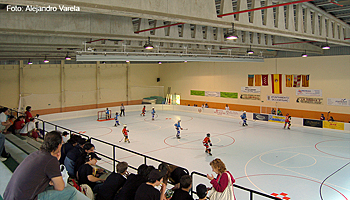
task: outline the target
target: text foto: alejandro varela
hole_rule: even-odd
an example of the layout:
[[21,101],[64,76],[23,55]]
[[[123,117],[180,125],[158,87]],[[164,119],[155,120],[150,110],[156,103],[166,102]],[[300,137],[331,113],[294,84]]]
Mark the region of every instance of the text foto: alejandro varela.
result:
[[54,6],[35,6],[31,5],[23,6],[19,6],[7,5],[7,11],[18,12],[36,12],[34,13],[43,12],[54,12],[58,11],[65,12],[78,12],[80,11],[80,7],[73,5],[75,6],[71,6],[59,5],[58,7]]

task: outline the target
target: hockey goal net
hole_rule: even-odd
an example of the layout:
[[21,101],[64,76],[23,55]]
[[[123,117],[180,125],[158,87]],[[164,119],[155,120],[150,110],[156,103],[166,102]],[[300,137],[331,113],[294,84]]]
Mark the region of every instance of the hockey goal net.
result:
[[107,117],[106,111],[98,111],[97,116],[97,121],[102,121],[110,119],[108,118]]

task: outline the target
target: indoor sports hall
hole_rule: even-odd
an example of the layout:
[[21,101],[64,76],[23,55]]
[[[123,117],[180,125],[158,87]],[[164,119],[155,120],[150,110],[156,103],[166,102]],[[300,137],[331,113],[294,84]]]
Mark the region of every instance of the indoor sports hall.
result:
[[[195,171],[203,174],[212,173],[209,162],[215,158],[220,158],[225,162],[227,169],[235,176],[236,184],[242,186],[281,198],[300,199],[328,199],[338,200],[348,199],[350,194],[349,181],[349,172],[350,148],[350,134],[336,130],[305,127],[298,125],[299,118],[292,119],[297,125],[292,125],[290,130],[283,128],[284,123],[269,122],[254,120],[252,114],[248,113],[248,126],[241,126],[239,116],[243,113],[239,111],[228,111],[216,109],[182,106],[160,105],[146,105],[146,116],[140,116],[143,105],[126,107],[126,116],[119,119],[121,125],[114,127],[114,120],[97,120],[97,110],[72,112],[60,114],[44,115],[41,119],[46,119],[55,124],[75,131],[160,160],[187,168],[190,172]],[[119,161],[126,161],[132,166],[136,167],[145,161],[143,157],[117,148],[115,152],[115,158]],[[97,152],[113,158],[113,147],[93,139]],[[206,153],[202,142],[207,133],[211,133],[212,147],[212,157]],[[198,175],[193,175],[194,187],[200,183],[210,186],[208,179]],[[109,170],[114,170],[111,160],[104,158],[97,164]],[[246,191],[235,188],[236,199],[247,199],[250,194]],[[177,139],[174,124],[181,119],[181,125],[184,129],[181,133],[181,139]],[[128,126],[130,143],[126,143],[121,131],[124,125]],[[158,166],[159,162],[147,158],[145,163]],[[155,107],[156,115],[153,121],[150,112],[152,107]],[[45,124],[47,131],[54,128],[49,124]],[[119,107],[110,108],[113,112],[119,112]],[[254,195],[254,199],[268,199],[257,195]]]

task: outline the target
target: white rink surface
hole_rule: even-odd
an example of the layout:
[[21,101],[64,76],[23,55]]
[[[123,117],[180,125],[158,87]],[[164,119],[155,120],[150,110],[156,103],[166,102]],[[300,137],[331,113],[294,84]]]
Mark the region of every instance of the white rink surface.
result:
[[[203,115],[203,113],[194,113],[178,111],[164,111],[156,109],[158,116],[154,122],[151,119],[149,106],[145,117],[140,116],[140,111],[126,111],[126,117],[120,117],[120,123],[128,124],[130,143],[119,142],[123,137],[121,132],[122,126],[114,127],[114,120],[101,122],[96,121],[96,116],[65,119],[64,113],[60,113],[60,120],[48,120],[56,124],[120,146],[158,159],[184,167],[190,171],[196,171],[202,173],[213,173],[208,163],[215,158],[219,158],[223,160],[227,168],[236,179],[236,184],[245,187],[268,194],[275,193],[286,193],[291,200],[320,200],[320,186],[322,181],[350,161],[350,133],[326,129],[309,128],[292,126],[290,130],[283,130],[283,124],[248,120],[249,127],[243,127],[239,125],[240,120],[232,117]],[[350,199],[350,163],[328,179],[322,187],[322,196],[324,200],[339,200]],[[116,157],[117,161],[125,161],[136,168],[144,162],[144,158],[116,149]],[[202,141],[208,132],[211,134],[213,156],[206,155]],[[113,153],[112,148],[93,140],[96,147],[96,151],[112,157]],[[181,126],[188,129],[181,132],[181,139],[176,139],[175,134],[174,124],[178,119],[182,119]],[[236,188],[235,192],[237,200],[244,200],[249,199],[249,193]],[[200,182],[210,186],[208,179],[198,176],[194,176],[194,187]],[[110,161],[104,159],[96,163],[112,171],[113,166]],[[147,164],[158,166],[158,162],[147,160]],[[254,195],[254,200],[269,199]],[[49,125],[45,125],[48,130],[53,129]],[[112,109],[113,118],[116,109]],[[135,172],[131,168],[129,172]]]

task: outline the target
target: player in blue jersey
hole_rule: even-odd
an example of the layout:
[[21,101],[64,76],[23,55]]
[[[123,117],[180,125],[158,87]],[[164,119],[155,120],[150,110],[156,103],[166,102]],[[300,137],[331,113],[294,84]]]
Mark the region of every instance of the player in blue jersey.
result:
[[119,115],[117,111],[115,114],[115,125],[114,126],[120,125],[118,118]]
[[183,130],[183,129],[180,124],[181,120],[178,120],[178,122],[174,124],[176,131],[177,129],[177,134],[176,135],[177,139],[178,139],[182,138],[180,136],[180,129]]
[[110,119],[111,117],[111,109],[110,111],[107,107],[105,112],[106,114],[106,119]]
[[248,126],[247,121],[246,112],[245,110],[241,116],[240,116],[243,121],[242,126]]
[[154,117],[156,112],[153,106],[152,108],[152,113],[151,111],[152,115],[152,120],[154,120]]

